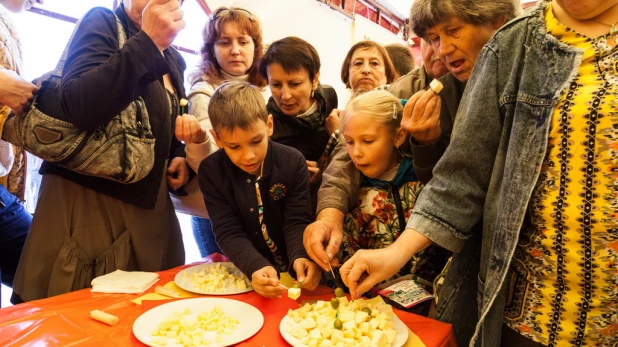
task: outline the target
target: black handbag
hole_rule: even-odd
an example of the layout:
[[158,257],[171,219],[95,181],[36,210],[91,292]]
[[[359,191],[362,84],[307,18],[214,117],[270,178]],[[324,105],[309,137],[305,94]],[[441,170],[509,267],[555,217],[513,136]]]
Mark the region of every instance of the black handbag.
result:
[[[113,117],[107,124],[92,131],[85,131],[64,120],[60,102],[59,89],[64,65],[73,36],[80,26],[81,20],[77,24],[71,37],[55,69],[37,79],[35,83],[40,89],[36,96],[30,109],[18,116],[11,114],[4,124],[2,139],[19,147],[46,161],[81,174],[103,178],[123,183],[134,183],[144,178],[153,169],[155,139],[151,131],[147,109],[142,98],[138,98],[119,114]],[[118,49],[122,48],[127,38],[121,22],[115,14],[118,36]],[[38,102],[45,106],[46,112],[37,107]]]

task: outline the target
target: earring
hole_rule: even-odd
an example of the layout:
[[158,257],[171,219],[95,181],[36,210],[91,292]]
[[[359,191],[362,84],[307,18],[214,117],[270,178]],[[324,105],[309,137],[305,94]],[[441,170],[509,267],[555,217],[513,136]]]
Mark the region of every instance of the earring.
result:
[[311,98],[315,97],[314,96],[314,92],[316,91],[312,89],[311,94]]

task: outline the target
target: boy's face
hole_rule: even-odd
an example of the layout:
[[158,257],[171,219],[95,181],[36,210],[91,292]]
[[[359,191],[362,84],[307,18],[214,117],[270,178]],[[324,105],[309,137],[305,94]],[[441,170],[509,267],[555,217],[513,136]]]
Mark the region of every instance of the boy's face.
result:
[[232,131],[223,129],[216,133],[210,130],[218,146],[224,150],[232,162],[239,168],[248,173],[256,176],[260,174],[261,168],[268,149],[268,138],[273,134],[273,122],[272,117],[270,114],[266,123],[261,120],[255,121],[249,130],[237,128]]

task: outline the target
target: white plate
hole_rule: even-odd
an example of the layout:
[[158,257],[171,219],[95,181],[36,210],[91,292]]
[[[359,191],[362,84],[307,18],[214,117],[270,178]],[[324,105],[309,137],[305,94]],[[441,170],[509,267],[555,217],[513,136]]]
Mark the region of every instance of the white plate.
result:
[[194,286],[190,280],[192,275],[197,272],[199,272],[207,268],[215,266],[219,264],[233,271],[236,271],[240,276],[243,273],[230,262],[222,262],[218,263],[207,263],[187,268],[181,271],[175,276],[174,281],[178,287],[193,293],[212,295],[231,295],[245,293],[249,292],[253,290],[249,283],[247,289],[224,289],[223,292],[214,292],[204,291]]
[[[397,332],[396,337],[391,347],[400,347],[404,345],[408,338],[408,329],[406,325],[394,314],[391,319],[394,323],[394,327]],[[288,332],[284,331],[284,326],[293,320],[286,315],[281,321],[280,326],[280,332],[283,337],[288,343],[294,347],[308,347],[304,344],[298,339],[293,336]]]
[[[249,338],[258,332],[264,324],[264,317],[260,311],[253,306],[243,302],[235,300],[222,298],[193,298],[170,302],[154,308],[144,313],[137,318],[133,325],[133,333],[137,339],[148,346],[159,347],[160,345],[154,343],[154,337],[150,334],[156,329],[158,329],[160,323],[174,314],[174,312],[183,312],[184,308],[188,308],[192,311],[190,316],[194,316],[205,311],[211,310],[217,305],[222,308],[226,316],[232,317],[238,319],[239,323],[232,335],[223,335],[224,339],[222,343],[215,343],[216,332],[210,332],[204,333],[209,339],[212,335],[210,347],[229,346],[243,341]],[[174,338],[168,338],[165,347],[181,347],[185,345],[176,343]]]

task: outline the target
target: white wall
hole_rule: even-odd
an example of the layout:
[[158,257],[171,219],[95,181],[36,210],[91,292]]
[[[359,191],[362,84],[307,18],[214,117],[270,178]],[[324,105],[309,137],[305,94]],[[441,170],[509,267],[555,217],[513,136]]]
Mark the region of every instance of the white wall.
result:
[[223,0],[208,0],[207,2],[212,12],[221,6],[229,6],[234,5],[245,8],[256,14],[261,20],[263,28],[264,43],[266,44],[288,36],[297,36],[311,43],[319,53],[322,65],[320,81],[335,88],[338,95],[340,108],[344,107],[349,97],[349,92],[340,79],[340,73],[341,65],[349,49],[354,43],[366,39],[370,39],[382,44],[397,43],[405,42],[389,31],[361,16],[357,16],[354,21],[326,5],[315,0],[239,0],[235,1]]
[[[206,0],[212,12],[219,7],[236,5],[250,10],[260,18],[263,28],[264,44],[269,43],[287,36],[298,36],[313,44],[321,58],[321,82],[333,86],[338,94],[340,108],[344,107],[349,97],[349,93],[340,79],[340,68],[348,49],[356,42],[368,39],[384,44],[405,42],[389,31],[361,16],[353,20],[324,4],[314,0]],[[72,24],[31,13],[26,12],[13,16],[24,47],[25,77],[32,79],[52,69],[59,58],[73,28]],[[199,51],[202,41],[202,30],[206,20],[206,16],[194,0],[188,0],[183,6],[187,26],[179,35],[174,43],[184,47]],[[51,0],[45,2],[43,8],[77,17],[84,13],[92,6],[101,5],[102,0]],[[183,53],[189,70],[193,69],[199,60],[198,56]],[[76,8],[75,3],[79,3],[80,7]]]

